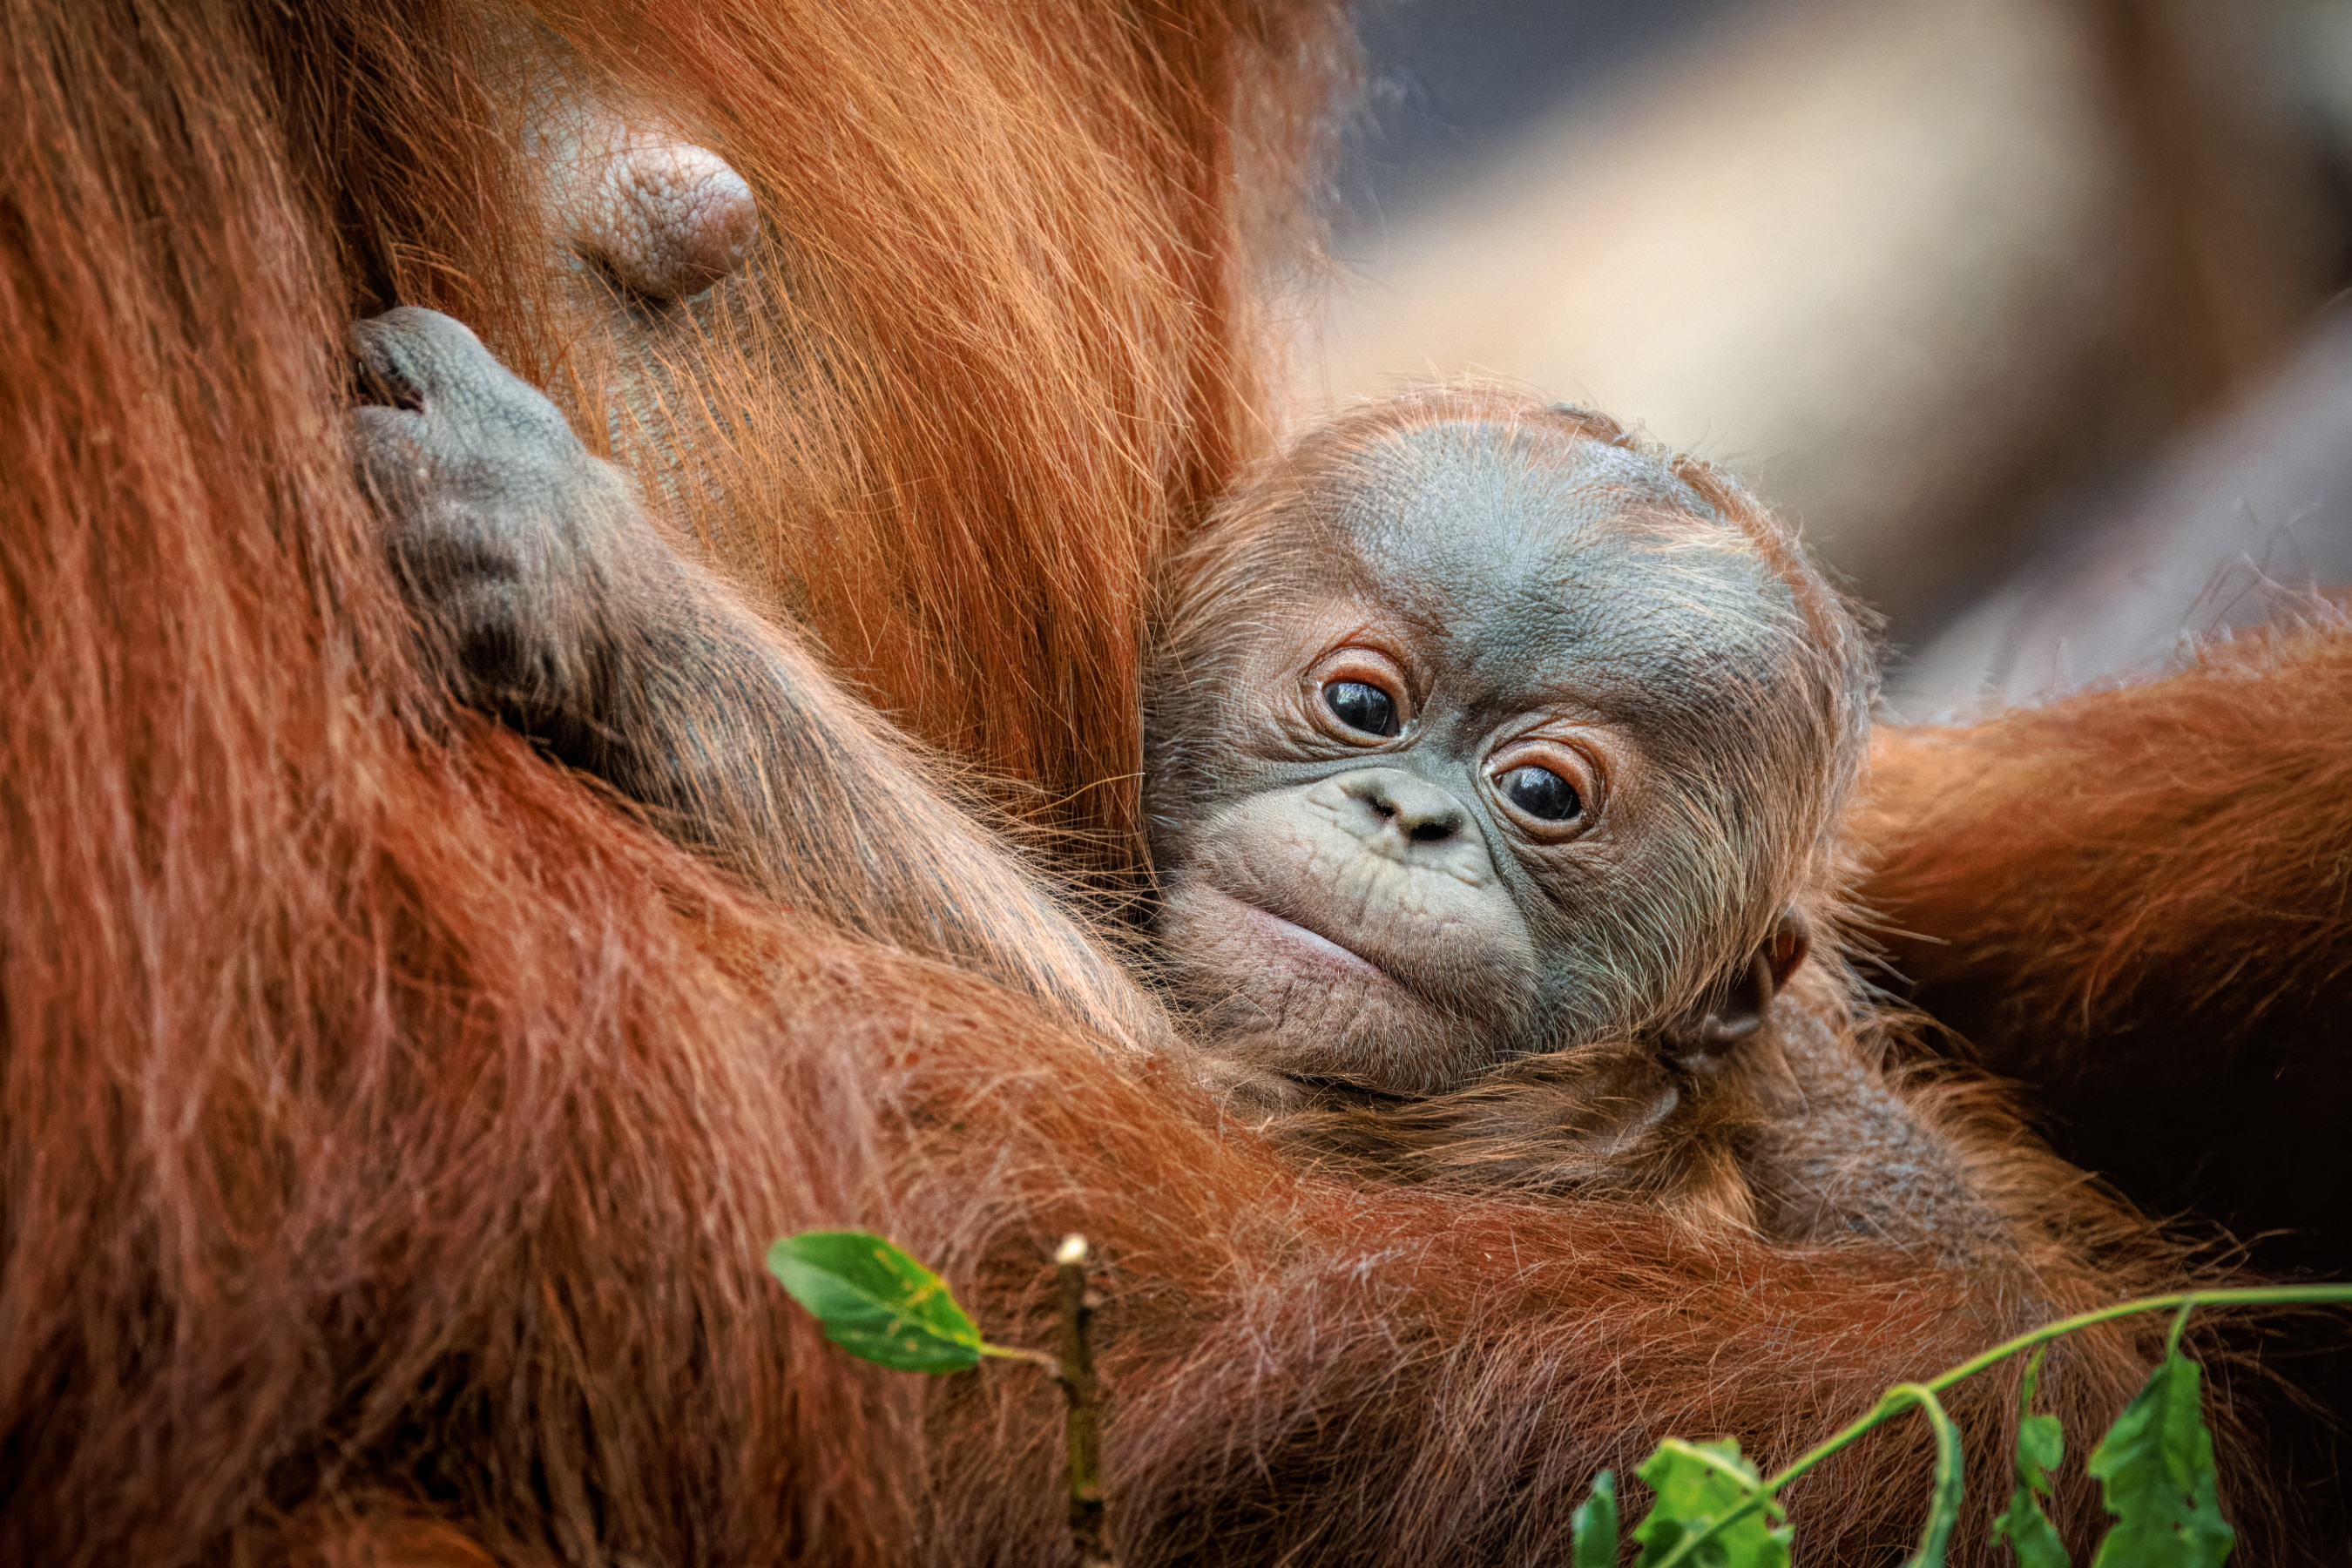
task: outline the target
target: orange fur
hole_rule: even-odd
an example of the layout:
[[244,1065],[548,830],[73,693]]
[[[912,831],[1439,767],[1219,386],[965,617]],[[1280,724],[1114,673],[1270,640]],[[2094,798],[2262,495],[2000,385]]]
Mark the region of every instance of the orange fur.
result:
[[1874,803],[1854,826],[1872,870],[1865,895],[1888,916],[1891,958],[1928,1008],[1961,1030],[1994,1069],[2037,1085],[2037,1099],[2072,1147],[2153,1203],[2197,1202],[2244,1231],[2298,1229],[2283,1256],[2339,1270],[2352,1265],[2341,1244],[2341,1108],[2352,1095],[2352,1061],[2338,1021],[2352,1000],[2352,634],[2332,616],[2205,650],[2180,674],[2005,715],[1969,729],[1883,731],[1873,758]]
[[[809,627],[851,681],[916,734],[1024,789],[1013,802],[1097,869],[1139,865],[1137,670],[1150,561],[1196,520],[1266,436],[1257,301],[1268,279],[1294,268],[1304,237],[1294,176],[1326,130],[1321,103],[1348,65],[1328,0],[1040,8],[965,0],[912,14],[887,0],[773,0],[704,6],[698,26],[674,26],[622,3],[551,7],[577,48],[709,133],[760,195],[766,247],[751,276],[656,327],[656,356],[674,376],[647,431],[623,418],[621,453],[665,477],[681,518],[720,563]],[[614,351],[596,324],[558,313],[537,343],[493,321],[483,335],[510,360],[545,360],[602,426]]]
[[2172,1038],[2201,1034],[2217,1047],[2352,973],[2352,633],[2324,622],[2206,649],[2188,670],[2168,679],[2081,696],[1966,729],[1882,731],[1873,760],[1874,805],[1855,824],[1874,861],[1871,895],[1911,937],[1899,935],[1902,965],[1926,986],[1997,981],[1994,1027],[2053,1046],[2161,1020]]

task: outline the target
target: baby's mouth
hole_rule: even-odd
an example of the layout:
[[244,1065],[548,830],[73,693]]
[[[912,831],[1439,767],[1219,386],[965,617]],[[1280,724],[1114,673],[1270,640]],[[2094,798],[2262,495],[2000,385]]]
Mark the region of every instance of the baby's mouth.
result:
[[1278,939],[1338,968],[1361,971],[1393,984],[1402,984],[1392,973],[1361,953],[1293,916],[1276,912],[1245,900],[1234,899],[1247,919],[1273,927]]

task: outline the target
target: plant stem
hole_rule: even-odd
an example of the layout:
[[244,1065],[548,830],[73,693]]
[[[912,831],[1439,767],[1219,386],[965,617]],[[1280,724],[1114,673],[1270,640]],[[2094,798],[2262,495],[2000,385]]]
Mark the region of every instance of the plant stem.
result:
[[1099,1479],[1098,1386],[1092,1363],[1088,1326],[1096,1302],[1087,1284],[1087,1244],[1082,1235],[1066,1236],[1055,1253],[1061,1329],[1059,1379],[1066,1399],[1066,1437],[1068,1468],[1068,1515],[1077,1568],[1116,1568],[1109,1519]]
[[[2021,1351],[2083,1328],[2127,1316],[2165,1309],[2210,1306],[2282,1304],[2352,1304],[2352,1282],[2320,1285],[2266,1287],[2174,1293],[2138,1299],[2063,1320],[2007,1341],[1925,1383],[1926,1389],[1937,1394]],[[1764,1483],[1766,1492],[1776,1492],[1848,1443],[1909,1406],[1899,1405],[1893,1409],[1879,1406],[1809,1452]]]
[[[2180,1309],[2168,1342],[2168,1353],[2176,1346],[2191,1308],[2210,1306],[2352,1304],[2352,1283],[2335,1282],[2297,1286],[2257,1287],[2181,1292],[2137,1299],[2053,1322],[2009,1340],[1915,1387],[1936,1394],[2020,1352],[2089,1326],[2131,1315],[2174,1308]],[[1776,1500],[1779,1490],[1877,1426],[1916,1406],[1916,1396],[1903,1397],[1900,1388],[1886,1394],[1868,1412],[1763,1482],[1754,1494],[1717,1520],[1709,1528],[1687,1537],[1657,1567],[1669,1568],[1694,1556],[1699,1547],[1733,1524]]]

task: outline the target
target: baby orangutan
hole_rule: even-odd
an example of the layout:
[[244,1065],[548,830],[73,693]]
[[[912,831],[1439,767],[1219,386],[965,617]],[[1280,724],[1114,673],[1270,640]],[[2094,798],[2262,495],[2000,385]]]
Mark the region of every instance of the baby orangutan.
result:
[[1837,946],[1836,822],[1862,766],[1875,671],[1856,619],[1777,521],[1703,465],[1649,456],[1603,416],[1496,393],[1439,390],[1387,401],[1323,427],[1229,506],[1175,565],[1146,700],[1146,804],[1161,898],[1157,922],[1165,986],[1201,1024],[1233,1100],[1304,1152],[1423,1180],[1663,1195],[1791,1237],[1834,1227],[1876,1234],[1976,1228],[1977,1208],[1944,1141],[1885,1085],[1853,1037],[1864,1009]]

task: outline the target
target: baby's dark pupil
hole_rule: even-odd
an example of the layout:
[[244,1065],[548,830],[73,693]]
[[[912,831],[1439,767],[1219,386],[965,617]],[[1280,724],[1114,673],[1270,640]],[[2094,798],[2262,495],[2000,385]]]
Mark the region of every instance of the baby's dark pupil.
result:
[[1549,770],[1531,765],[1512,770],[1503,780],[1504,792],[1512,804],[1529,816],[1544,821],[1567,821],[1581,814],[1581,800],[1571,784]]
[[1344,680],[1328,683],[1323,690],[1327,707],[1341,722],[1357,731],[1385,737],[1397,734],[1397,719],[1394,702],[1385,691],[1368,683]]

